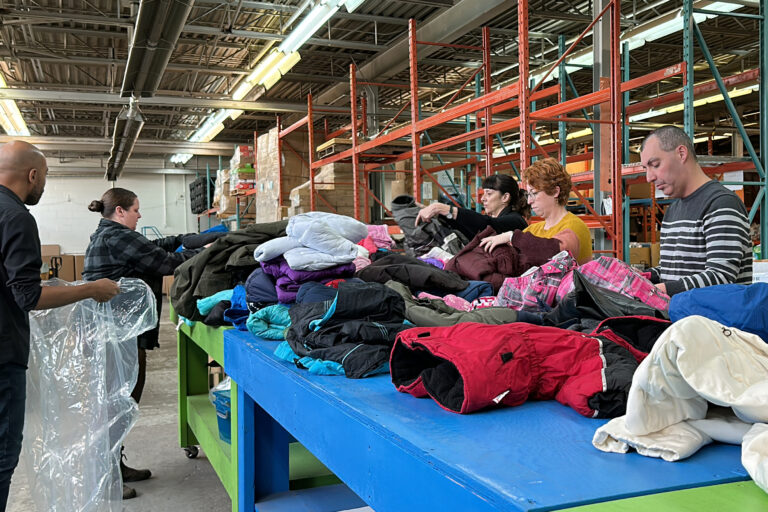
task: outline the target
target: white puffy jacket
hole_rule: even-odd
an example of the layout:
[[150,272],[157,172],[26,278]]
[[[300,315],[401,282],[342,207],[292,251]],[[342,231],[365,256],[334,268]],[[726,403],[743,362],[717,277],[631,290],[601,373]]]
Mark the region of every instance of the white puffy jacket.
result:
[[626,415],[612,420],[598,429],[593,439],[593,445],[602,451],[626,453],[631,446],[641,454],[675,461],[688,457],[713,440],[742,445],[742,464],[757,484],[768,493],[768,377],[768,345],[759,337],[699,316],[691,316],[675,323],[658,339],[651,352],[635,372],[628,399]]
[[271,240],[260,245],[254,252],[254,258],[260,262],[283,256],[290,267],[295,270],[316,271],[352,262],[358,256],[368,257],[368,251],[356,244],[368,236],[367,226],[353,218],[324,212],[310,212],[292,217],[286,229],[287,236]]

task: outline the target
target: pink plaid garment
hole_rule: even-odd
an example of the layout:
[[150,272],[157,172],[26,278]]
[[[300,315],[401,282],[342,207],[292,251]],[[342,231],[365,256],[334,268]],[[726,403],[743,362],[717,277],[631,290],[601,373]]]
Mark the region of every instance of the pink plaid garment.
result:
[[[645,304],[661,311],[668,311],[670,297],[657,288],[637,270],[624,262],[607,256],[602,256],[597,259],[586,263],[578,268],[580,273],[591,283],[599,287],[620,293],[630,298],[639,300]],[[557,301],[561,300],[569,292],[573,289],[573,276],[570,272],[562,281],[557,291]]]
[[426,292],[420,292],[416,298],[423,299],[435,299],[442,300],[445,304],[454,308],[461,311],[470,311],[472,308],[470,302],[462,298],[452,294],[449,294],[442,297],[430,294]]
[[578,264],[568,251],[562,251],[541,267],[534,267],[519,277],[506,278],[497,296],[496,304],[520,311],[527,311],[538,312],[554,305],[556,301],[558,288],[561,282]]
[[387,225],[367,225],[368,232],[376,247],[389,249],[394,246],[394,242],[389,234]]
[[484,296],[476,299],[471,303],[472,310],[493,307],[497,307],[497,300],[495,296]]

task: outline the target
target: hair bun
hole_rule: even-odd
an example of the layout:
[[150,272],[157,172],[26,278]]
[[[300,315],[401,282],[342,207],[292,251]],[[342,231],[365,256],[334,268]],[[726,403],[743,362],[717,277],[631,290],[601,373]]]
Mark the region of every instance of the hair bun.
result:
[[98,200],[94,200],[89,204],[88,208],[90,211],[97,212],[103,212],[104,210],[104,204],[102,201]]

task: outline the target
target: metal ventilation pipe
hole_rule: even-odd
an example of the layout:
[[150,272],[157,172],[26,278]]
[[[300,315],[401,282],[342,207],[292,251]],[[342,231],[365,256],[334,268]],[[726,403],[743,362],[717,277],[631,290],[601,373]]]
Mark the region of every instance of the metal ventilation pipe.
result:
[[119,114],[116,121],[113,136],[113,144],[107,167],[106,175],[106,179],[110,181],[115,181],[119,176],[124,166],[131,154],[145,121],[138,107],[138,103],[135,98],[131,98],[128,109],[123,109]]

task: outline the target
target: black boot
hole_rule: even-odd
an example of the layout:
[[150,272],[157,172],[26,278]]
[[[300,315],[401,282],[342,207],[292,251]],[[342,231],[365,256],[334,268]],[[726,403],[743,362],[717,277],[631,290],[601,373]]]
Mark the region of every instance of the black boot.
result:
[[[131,482],[142,481],[151,478],[151,471],[147,469],[134,469],[127,466],[123,463],[123,459],[127,459],[123,452],[124,447],[121,447],[121,455],[120,468],[123,482]],[[124,485],[124,495],[126,488]],[[133,497],[135,496],[135,490]]]
[[122,499],[125,500],[131,499],[136,497],[137,495],[136,490],[123,484],[123,492]]

